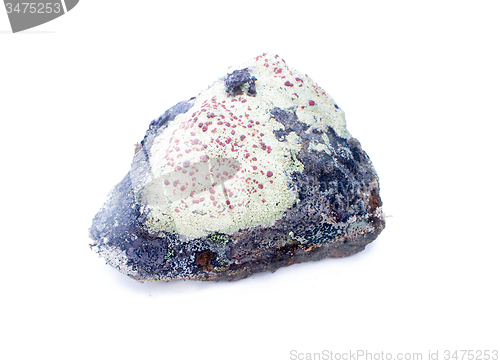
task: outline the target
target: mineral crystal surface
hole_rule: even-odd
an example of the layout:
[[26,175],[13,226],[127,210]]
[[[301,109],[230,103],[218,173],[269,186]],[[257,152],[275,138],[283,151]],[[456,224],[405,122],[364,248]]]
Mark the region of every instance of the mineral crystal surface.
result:
[[139,281],[202,280],[236,280],[257,273],[297,263],[329,257],[343,257],[359,252],[379,235],[385,225],[377,175],[367,155],[347,130],[343,112],[330,96],[309,77],[291,68],[277,55],[261,54],[242,66],[234,68],[197,96],[177,104],[151,123],[142,141],[137,145],[130,170],[119,184],[111,191],[107,201],[94,218],[90,229],[91,247],[113,267]]

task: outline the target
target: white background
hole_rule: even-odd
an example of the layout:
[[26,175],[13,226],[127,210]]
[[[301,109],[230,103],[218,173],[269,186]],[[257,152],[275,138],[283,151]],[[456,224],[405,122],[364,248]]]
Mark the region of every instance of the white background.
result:
[[[500,350],[499,313],[499,210],[498,145],[500,117],[500,4],[496,1],[269,1],[262,2],[83,0],[65,16],[28,31],[12,35],[6,13],[0,8],[1,241],[0,362],[8,363],[294,363],[291,353],[368,351],[372,353],[423,353],[425,360],[430,349],[444,359],[444,350]],[[150,121],[181,100],[197,95],[230,67],[266,51],[279,54],[292,67],[310,75],[346,113],[348,129],[371,158],[379,174],[387,226],[378,239],[354,257],[301,264],[231,283],[196,282],[138,283],[109,267],[89,249],[88,227],[112,187],[128,172],[136,143],[142,139]]]

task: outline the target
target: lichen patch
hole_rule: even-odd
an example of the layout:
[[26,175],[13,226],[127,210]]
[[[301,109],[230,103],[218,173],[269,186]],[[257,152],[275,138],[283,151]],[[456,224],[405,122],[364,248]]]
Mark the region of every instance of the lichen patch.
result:
[[[290,133],[285,140],[277,140],[275,132],[283,129],[284,125],[272,117],[270,111],[276,108],[293,111],[306,128],[325,132],[330,125],[341,137],[349,137],[342,112],[334,107],[334,100],[307,76],[292,69],[278,56],[264,54],[257,57],[244,67],[231,71],[197,96],[189,113],[178,115],[155,140],[150,152],[151,175],[147,190],[142,192],[150,207],[147,224],[150,229],[157,231],[177,232],[190,237],[206,236],[215,231],[229,234],[241,229],[258,225],[271,226],[297,199],[295,192],[289,189],[287,181],[290,173],[303,171],[303,166],[296,156],[301,149],[300,138],[294,133]],[[314,143],[309,148],[328,151],[327,145]]]

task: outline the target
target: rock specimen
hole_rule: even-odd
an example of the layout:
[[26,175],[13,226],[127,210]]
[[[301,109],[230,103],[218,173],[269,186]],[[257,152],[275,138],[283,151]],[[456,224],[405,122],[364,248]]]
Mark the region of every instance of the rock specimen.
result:
[[379,235],[385,225],[377,175],[367,155],[356,140],[347,131],[343,112],[329,95],[307,76],[292,69],[277,55],[261,54],[242,67],[235,68],[197,96],[177,104],[151,123],[143,140],[137,145],[131,169],[124,178],[111,192],[107,201],[95,217],[90,232],[91,248],[121,272],[139,281],[202,280],[234,280],[244,278],[252,274],[302,262],[330,257],[343,257],[359,252]]

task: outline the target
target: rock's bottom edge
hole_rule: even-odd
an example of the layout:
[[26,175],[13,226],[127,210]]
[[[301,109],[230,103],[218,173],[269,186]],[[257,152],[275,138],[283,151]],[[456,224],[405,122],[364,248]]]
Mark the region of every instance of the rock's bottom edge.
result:
[[375,217],[372,220],[374,228],[372,232],[358,235],[354,239],[346,238],[341,239],[333,243],[324,243],[316,245],[303,245],[298,242],[289,244],[278,248],[274,247],[262,252],[256,257],[246,262],[232,264],[224,271],[214,271],[195,274],[191,276],[168,279],[139,279],[131,275],[127,275],[140,283],[153,282],[192,281],[235,281],[247,278],[252,275],[269,271],[273,273],[280,268],[311,261],[317,261],[328,258],[342,258],[350,256],[360,252],[364,250],[366,246],[372,242],[378,237],[385,227],[385,220]]

